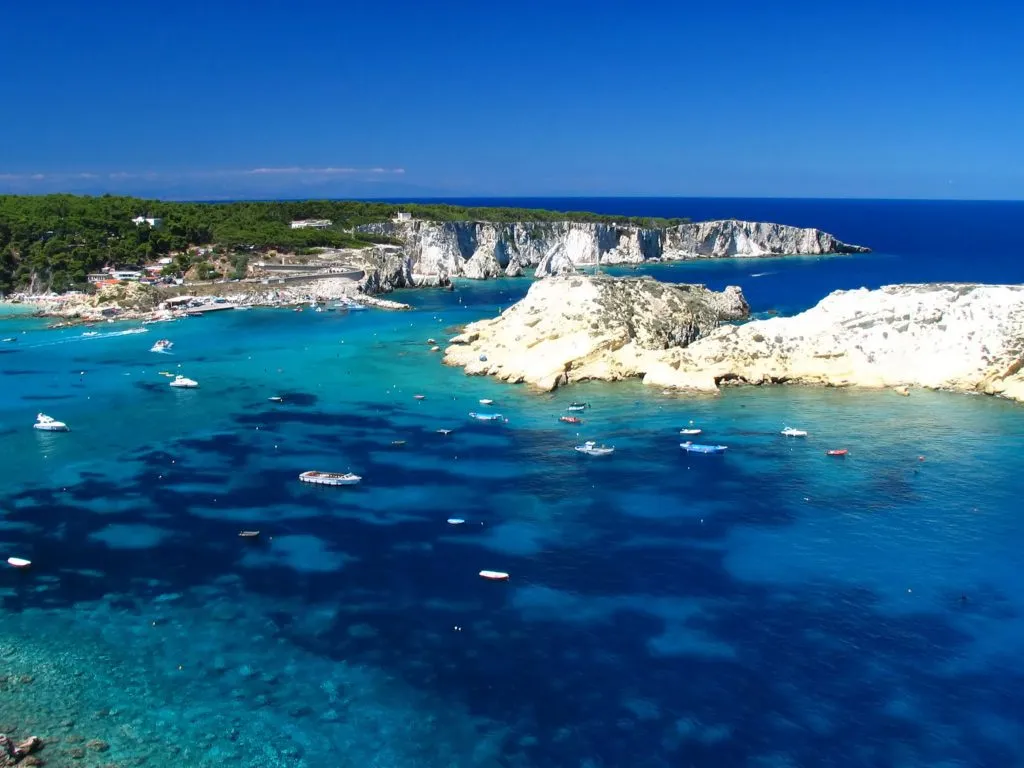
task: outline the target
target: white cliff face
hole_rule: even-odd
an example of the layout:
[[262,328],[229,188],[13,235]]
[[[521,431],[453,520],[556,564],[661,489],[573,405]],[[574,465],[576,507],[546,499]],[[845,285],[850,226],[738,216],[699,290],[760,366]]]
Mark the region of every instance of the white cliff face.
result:
[[490,374],[511,382],[525,382],[549,391],[565,382],[592,379],[614,380],[642,375],[653,366],[677,359],[679,349],[717,327],[721,321],[745,318],[750,311],[739,288],[732,287],[719,294],[701,286],[667,285],[648,278],[613,278],[605,276],[556,277],[533,284],[526,297],[495,319],[470,324],[445,352],[445,363],[464,367],[468,374]]
[[634,280],[580,276],[555,278],[534,284],[524,299],[497,318],[469,325],[445,353],[445,363],[463,366],[468,374],[489,374],[511,382],[527,382],[543,389],[585,379],[613,380],[640,375],[647,385],[715,393],[721,385],[786,383],[831,386],[918,387],[1000,395],[1024,402],[1024,286],[961,284],[901,285],[832,293],[813,308],[798,315],[733,325],[718,321],[745,317],[748,309],[738,288],[718,294],[697,286],[667,286],[648,279]]
[[755,321],[739,327],[720,328],[681,352],[677,364],[658,370],[648,383],[712,391],[721,383],[791,383],[873,387],[915,386],[1002,395],[1024,401],[1024,286],[962,284],[890,285],[878,290],[839,291],[828,296],[812,309],[792,317]]
[[537,277],[570,273],[578,267],[600,264],[633,264],[655,260],[864,252],[869,249],[848,245],[819,230],[732,220],[686,224],[664,229],[577,222],[518,222],[506,224],[482,222],[431,222],[417,221],[368,225],[359,229],[404,239],[414,273],[450,277],[488,278],[503,275],[518,276],[532,269]]

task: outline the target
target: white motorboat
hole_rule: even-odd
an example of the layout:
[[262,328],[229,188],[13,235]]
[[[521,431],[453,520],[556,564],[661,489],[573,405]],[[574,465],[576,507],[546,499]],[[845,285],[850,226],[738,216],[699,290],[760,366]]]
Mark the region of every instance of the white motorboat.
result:
[[684,428],[679,431],[679,435],[690,436],[697,436],[702,434],[702,429],[693,427],[688,428]]
[[279,396],[272,396],[268,398],[268,401],[276,403],[282,403],[283,401],[283,397]]
[[299,480],[303,482],[314,484],[332,486],[349,486],[358,484],[363,478],[353,473],[337,473],[314,471],[307,471],[299,474]]
[[481,405],[490,406],[494,404],[494,400],[484,398],[486,399],[480,399],[479,402]]
[[31,567],[31,561],[23,558],[13,557],[8,557],[7,562],[10,566],[21,569],[25,569]]
[[448,429],[438,429],[435,433],[445,436],[451,434],[452,430]]
[[580,453],[593,456],[605,456],[610,455],[615,451],[614,447],[599,445],[594,441],[586,441],[584,444],[575,446],[575,450]]
[[81,333],[82,337],[94,337],[99,335],[99,333],[95,331],[89,331]]
[[40,431],[53,432],[66,432],[70,430],[64,422],[58,421],[42,413],[39,413],[33,428]]
[[470,418],[480,421],[500,421],[504,420],[503,415],[498,413],[480,413],[472,412],[468,414]]
[[179,374],[173,380],[169,382],[169,386],[179,388],[198,388],[199,384],[197,381],[183,376]]
[[151,352],[167,352],[174,346],[172,341],[165,339],[161,339],[156,341],[150,349]]
[[509,574],[505,572],[487,570],[483,570],[479,572],[480,577],[489,580],[505,581],[509,580]]
[[465,520],[461,518],[448,518],[447,523],[451,525],[460,525],[465,523]]
[[779,433],[784,436],[791,437],[805,437],[809,434],[807,431],[786,426],[783,430]]
[[13,343],[17,341],[17,337],[6,337],[1,340],[5,343]]

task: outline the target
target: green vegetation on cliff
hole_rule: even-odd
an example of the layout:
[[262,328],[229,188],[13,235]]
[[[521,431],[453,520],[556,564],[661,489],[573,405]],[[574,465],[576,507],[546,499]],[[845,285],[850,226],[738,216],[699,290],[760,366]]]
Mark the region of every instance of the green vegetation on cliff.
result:
[[[511,208],[471,208],[441,204],[404,204],[352,201],[301,201],[202,203],[156,201],[110,196],[93,197],[66,195],[26,196],[0,196],[0,294],[27,286],[60,291],[86,284],[86,275],[105,266],[130,267],[195,246],[217,244],[230,252],[273,248],[295,250],[317,247],[364,247],[381,242],[391,242],[388,237],[353,231],[354,226],[389,220],[399,210],[410,212],[414,217],[438,221],[472,220],[502,222],[525,221],[578,221],[660,226],[675,224],[677,220],[608,216],[582,212],[571,213]],[[290,229],[290,221],[298,219],[329,219],[332,223],[328,229]],[[139,216],[160,218],[160,226],[136,225],[131,220]]]

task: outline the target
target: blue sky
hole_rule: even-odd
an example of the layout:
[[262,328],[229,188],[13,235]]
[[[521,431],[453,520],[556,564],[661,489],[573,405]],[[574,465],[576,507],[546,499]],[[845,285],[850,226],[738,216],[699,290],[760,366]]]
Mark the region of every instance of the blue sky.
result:
[[0,192],[107,191],[176,197],[515,195],[647,195],[809,197],[1024,198],[1024,9],[1020,3],[782,2],[579,2],[575,0],[464,2],[285,2],[221,0],[133,3],[98,0],[37,0],[5,5],[0,39]]

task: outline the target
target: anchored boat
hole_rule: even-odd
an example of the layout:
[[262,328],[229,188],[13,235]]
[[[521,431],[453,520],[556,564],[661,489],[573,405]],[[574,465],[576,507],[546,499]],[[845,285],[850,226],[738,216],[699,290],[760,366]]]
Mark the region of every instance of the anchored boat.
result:
[[574,416],[562,416],[558,418],[560,422],[572,424],[582,424],[582,420],[578,417]]
[[690,436],[698,436],[702,433],[702,429],[698,428],[694,428],[684,428],[679,431],[679,435]]
[[70,430],[64,422],[58,421],[42,413],[39,413],[33,428],[40,431],[53,432],[66,432]]
[[680,444],[680,448],[690,453],[716,454],[723,453],[727,450],[727,446],[721,445],[697,444],[687,441]]
[[507,581],[509,578],[509,574],[505,572],[494,571],[490,570],[483,570],[478,573],[484,579],[492,580]]
[[354,473],[337,473],[314,471],[307,471],[300,474],[299,479],[303,482],[314,484],[332,486],[349,486],[358,484],[362,478]]
[[566,410],[572,412],[579,412],[584,410],[590,406],[586,403],[574,402],[568,406]]
[[31,565],[31,561],[26,559],[15,557],[9,557],[6,562],[13,567],[21,569],[29,568]]
[[780,434],[784,436],[791,437],[806,437],[809,433],[805,430],[803,430],[789,427],[785,427]]
[[826,451],[826,455],[831,456],[836,456],[840,457],[848,455],[848,449],[832,449]]
[[499,421],[504,420],[503,415],[498,413],[480,413],[472,412],[468,414],[470,418],[481,421]]
[[179,374],[173,380],[169,382],[169,386],[179,388],[198,388],[199,384],[197,381],[183,376]]
[[580,453],[593,456],[605,456],[610,455],[615,451],[614,447],[609,446],[599,445],[594,441],[586,441],[584,444],[575,446],[575,450]]

